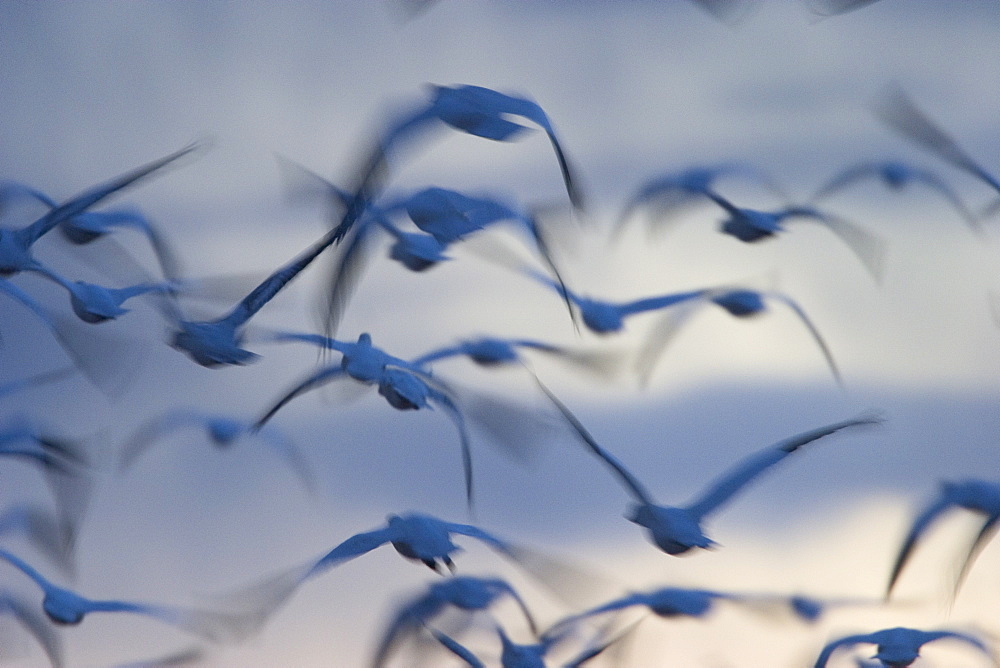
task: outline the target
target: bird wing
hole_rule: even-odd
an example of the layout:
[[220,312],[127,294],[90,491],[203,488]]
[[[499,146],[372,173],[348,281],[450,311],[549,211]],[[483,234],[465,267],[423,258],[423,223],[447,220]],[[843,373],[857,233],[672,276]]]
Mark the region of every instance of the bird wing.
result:
[[471,668],[485,668],[485,664],[481,661],[468,649],[447,635],[435,629],[427,627],[431,634],[446,648],[456,656],[465,662]]
[[975,560],[1000,527],[1000,514],[996,514],[989,517],[983,525],[974,540],[958,572],[953,590],[953,596],[957,596],[958,592]]
[[371,551],[392,540],[396,537],[387,526],[379,529],[354,535],[342,542],[319,559],[315,563],[302,579],[312,577],[323,571]]
[[846,428],[879,423],[879,419],[872,416],[861,417],[835,423],[796,435],[751,455],[717,480],[697,499],[689,505],[686,509],[700,519],[712,512],[731,498],[757,476],[806,444],[832,434]]
[[333,232],[329,232],[304,251],[269,276],[235,306],[231,312],[220,320],[236,328],[244,324],[282,289],[313,261],[316,257],[337,240]]
[[[456,427],[459,435],[462,456],[467,505],[471,513],[474,507],[473,474],[470,444],[470,439],[464,416],[451,396],[447,387],[438,380],[421,371],[417,373],[430,383],[431,394],[430,398],[443,407]],[[404,367],[411,371],[415,370]]]
[[873,634],[858,634],[841,638],[830,642],[823,648],[815,663],[814,668],[825,668],[829,659],[836,650],[845,646],[861,643],[872,643],[877,641],[872,638]]
[[535,376],[535,382],[567,420],[585,444],[615,472],[619,478],[637,499],[642,504],[654,507],[655,503],[651,495],[641,483],[612,455],[603,449],[571,411]]
[[634,367],[642,386],[646,386],[659,359],[670,342],[688,320],[698,312],[707,302],[700,300],[689,301],[684,307],[673,308],[664,312],[651,329],[645,342],[636,355]]
[[828,197],[845,188],[863,179],[878,175],[881,169],[880,164],[875,162],[867,162],[851,166],[838,173],[817,190],[810,199],[810,201],[816,201]]
[[797,302],[783,294],[774,292],[766,293],[771,298],[776,299],[787,305],[798,317],[807,328],[819,347],[837,383],[842,385],[842,379],[835,361],[823,337],[807,315]]
[[199,412],[186,409],[175,409],[145,422],[122,447],[119,460],[119,471],[123,471],[132,466],[139,457],[149,450],[159,437],[167,432],[193,424],[204,424],[205,416]]
[[922,644],[940,639],[947,638],[957,639],[972,645],[990,657],[996,666],[996,661],[991,650],[979,639],[969,634],[947,630],[939,630],[937,631],[928,631],[923,635],[926,639]]
[[625,303],[618,306],[623,315],[627,315],[645,312],[652,310],[658,310],[705,296],[710,291],[703,289],[676,293],[640,299]]
[[877,281],[881,281],[883,270],[884,259],[887,251],[887,244],[882,237],[846,219],[807,207],[794,207],[786,210],[786,216],[791,217],[795,216],[813,219],[823,224],[842,240],[862,263],[871,276]]
[[316,489],[315,477],[311,468],[300,450],[295,443],[278,430],[261,428],[258,433],[264,440],[277,454],[281,456],[299,478],[310,493],[315,493]]
[[1000,193],[1000,182],[984,169],[949,136],[919,109],[902,89],[895,87],[887,92],[877,105],[875,110],[880,119],[903,136],[922,146],[943,160],[981,180]]
[[515,548],[503,540],[480,528],[473,525],[445,522],[445,527],[448,532],[467,536],[475,538],[485,543],[494,549],[509,557],[517,559]]
[[953,502],[949,496],[941,495],[925,509],[914,521],[897,555],[892,568],[886,589],[886,599],[890,596],[899,577],[919,538],[935,519],[953,506]]
[[113,194],[133,184],[170,163],[200,148],[201,144],[193,143],[172,154],[146,164],[111,180],[89,189],[52,209],[43,216],[28,226],[18,231],[19,236],[29,246],[62,221],[86,210]]
[[0,549],[0,558],[6,561],[20,570],[37,584],[46,593],[54,589],[53,583],[43,576],[34,568],[26,562],[6,550]]
[[973,231],[982,234],[983,230],[978,218],[966,205],[953,188],[938,175],[928,170],[921,169],[914,172],[914,177],[937,192],[949,202]]
[[269,408],[265,412],[253,425],[252,431],[259,431],[273,416],[279,410],[286,404],[298,396],[315,388],[330,382],[335,379],[343,376],[345,373],[339,365],[329,366],[311,375],[290,390]]

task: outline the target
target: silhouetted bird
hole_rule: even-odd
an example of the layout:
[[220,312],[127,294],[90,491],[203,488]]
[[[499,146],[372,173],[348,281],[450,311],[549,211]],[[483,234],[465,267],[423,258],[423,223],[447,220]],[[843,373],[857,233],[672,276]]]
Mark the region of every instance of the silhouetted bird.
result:
[[992,653],[982,641],[970,635],[954,631],[926,631],[902,627],[897,627],[864,634],[847,636],[831,642],[824,647],[815,664],[815,668],[824,668],[832,655],[838,648],[864,643],[877,645],[877,653],[872,657],[888,668],[901,668],[911,665],[919,656],[920,649],[924,644],[941,639],[951,638],[970,644],[992,658]]

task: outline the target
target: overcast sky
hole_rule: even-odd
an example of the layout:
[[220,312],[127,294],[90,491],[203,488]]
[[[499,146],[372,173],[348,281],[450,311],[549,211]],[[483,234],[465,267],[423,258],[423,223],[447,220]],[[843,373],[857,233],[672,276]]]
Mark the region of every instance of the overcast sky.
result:
[[[289,200],[277,155],[345,185],[392,110],[427,99],[425,84],[474,84],[531,97],[547,112],[588,196],[587,220],[559,235],[558,259],[572,288],[595,297],[626,299],[747,280],[774,286],[801,305],[825,338],[844,378],[839,388],[805,327],[779,304],[759,318],[740,322],[707,308],[678,332],[645,389],[628,374],[608,382],[532,357],[533,367],[604,445],[635,470],[662,503],[681,504],[744,454],[801,431],[875,408],[889,418],[881,429],[836,436],[771,472],[712,520],[707,530],[724,548],[682,559],[662,555],[624,518],[628,494],[596,459],[540,413],[546,406],[523,372],[483,370],[458,359],[435,366],[435,374],[503,396],[533,442],[527,466],[477,440],[478,522],[491,531],[583,560],[626,586],[696,585],[710,588],[878,597],[910,516],[947,479],[996,476],[1000,334],[990,312],[997,230],[977,238],[939,195],[918,187],[894,193],[871,181],[828,200],[830,209],[884,238],[888,250],[881,282],[824,226],[796,220],[776,239],[750,246],[718,233],[719,211],[697,207],[661,235],[646,235],[647,216],[636,215],[615,244],[606,238],[623,205],[648,178],[690,166],[741,160],[768,172],[788,192],[788,201],[734,178],[723,185],[740,205],[769,208],[802,201],[839,170],[865,160],[900,159],[937,171],[977,211],[996,193],[890,132],[871,110],[889,85],[898,85],[989,170],[1000,168],[998,5],[992,0],[883,0],[850,14],[819,21],[798,1],[767,0],[739,26],[725,26],[689,2],[442,0],[412,18],[393,2],[24,2],[0,1],[0,178],[24,182],[59,200],[199,139],[210,145],[195,158],[113,201],[137,206],[164,231],[188,277],[250,273],[232,293],[196,308],[220,316],[258,281],[322,235],[328,222],[322,203]],[[126,474],[113,471],[120,447],[143,422],[181,405],[253,418],[317,363],[308,347],[248,344],[262,359],[244,368],[203,369],[164,344],[166,326],[150,303],[139,301],[121,321],[85,327],[115,340],[125,393],[107,397],[80,377],[6,398],[8,415],[26,410],[58,434],[85,439],[95,455],[98,481],[81,534],[75,588],[87,595],[187,604],[321,554],[353,533],[378,527],[387,513],[417,510],[467,522],[457,438],[444,412],[395,412],[372,390],[352,400],[321,391],[296,399],[272,421],[304,450],[321,486],[311,499],[274,454],[253,438],[221,453],[194,429],[167,436]],[[619,335],[576,334],[556,294],[459,246],[451,261],[417,275],[376,253],[337,331],[347,341],[366,331],[389,352],[409,358],[473,333],[528,337],[595,350],[634,351],[655,318],[636,316]],[[989,626],[1000,610],[1000,548],[986,548],[954,608],[942,602],[956,558],[974,529],[957,518],[935,534],[899,589],[920,604],[893,610],[838,610],[816,626],[780,624],[731,609],[708,621],[644,621],[631,657],[686,666],[803,665],[832,637],[890,626]],[[257,638],[237,647],[210,648],[205,665],[363,666],[393,607],[434,578],[385,547],[310,582]],[[430,186],[497,193],[526,205],[566,203],[558,166],[543,132],[508,144],[452,134],[397,156],[389,184],[404,191]],[[61,632],[68,666],[111,666],[188,647],[191,637],[152,621],[105,616]],[[67,364],[66,357],[21,305],[0,300],[0,383]],[[258,314],[259,326],[314,331],[325,270],[314,266]],[[546,623],[570,611],[494,554],[466,539],[459,572],[502,574],[515,580]],[[75,278],[111,283],[118,270],[100,248],[83,252],[45,237],[36,255]],[[13,462],[1,472],[5,504],[31,494],[50,504],[29,467]],[[70,313],[65,295],[36,276],[12,279],[56,312]],[[43,653],[24,635],[0,660],[19,666],[46,665]],[[125,231],[118,242],[155,271],[141,237]],[[28,545],[9,538],[9,547],[68,583]],[[35,593],[22,576],[5,568],[2,584]],[[473,644],[493,662],[498,650],[485,636]],[[520,235],[489,232],[513,248],[525,248]],[[958,649],[961,665],[989,665]],[[24,223],[7,211],[3,225]]]

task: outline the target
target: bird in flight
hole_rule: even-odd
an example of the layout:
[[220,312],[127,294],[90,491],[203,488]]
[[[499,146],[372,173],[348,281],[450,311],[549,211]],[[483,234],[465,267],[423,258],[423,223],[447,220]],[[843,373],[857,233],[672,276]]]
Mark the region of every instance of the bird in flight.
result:
[[52,207],[49,211],[29,225],[19,229],[0,229],[0,276],[9,276],[18,272],[38,267],[39,263],[31,257],[31,247],[39,239],[62,222],[78,216],[108,197],[151,175],[165,166],[198,149],[199,144],[192,144],[176,152],[135,169],[113,179],[93,187],[63,203]]
[[124,469],[129,467],[163,435],[176,430],[194,426],[203,431],[217,448],[222,450],[255,433],[285,461],[310,492],[314,492],[316,487],[314,476],[307,462],[295,444],[279,430],[271,425],[256,431],[252,420],[187,408],[176,408],[142,425],[132,436],[122,450],[119,468]]
[[1000,518],[1000,484],[978,479],[942,482],[940,492],[915,519],[898,553],[892,568],[886,591],[886,599],[890,596],[908,560],[921,537],[926,531],[941,515],[954,508],[966,509],[983,517],[984,521],[963,561],[954,585],[953,592],[956,596],[962,584],[977,556],[996,532]]
[[992,658],[992,652],[981,640],[969,634],[947,630],[927,631],[903,627],[896,627],[865,634],[851,635],[832,641],[824,647],[816,661],[815,668],[824,668],[833,654],[840,648],[860,644],[875,644],[877,648],[874,658],[887,668],[902,668],[910,665],[919,658],[920,647],[928,643],[943,639],[955,639],[970,645]]
[[564,404],[539,381],[540,387],[563,413],[587,447],[610,468],[636,500],[626,518],[645,528],[652,542],[660,549],[669,555],[681,555],[695,548],[710,549],[717,544],[705,534],[702,525],[707,517],[718,510],[757,477],[805,445],[847,428],[881,423],[881,419],[871,416],[864,416],[827,425],[785,439],[748,457],[717,479],[692,502],[679,507],[657,505],[645,487],[616,457],[600,446],[589,432]]
[[0,558],[19,570],[37,585],[43,592],[42,608],[47,617],[55,624],[64,626],[80,624],[88,614],[97,612],[132,613],[155,618],[165,623],[214,641],[236,640],[245,637],[257,624],[256,615],[188,609],[162,605],[118,600],[97,600],[84,597],[71,590],[56,585],[19,557],[5,550],[0,550]]
[[471,576],[453,576],[429,586],[424,594],[413,599],[397,609],[378,644],[372,666],[382,667],[405,635],[414,633],[447,607],[454,607],[469,613],[485,610],[502,597],[510,597],[517,603],[524,615],[533,635],[537,635],[537,629],[533,616],[522,598],[510,584],[499,578],[483,578]]

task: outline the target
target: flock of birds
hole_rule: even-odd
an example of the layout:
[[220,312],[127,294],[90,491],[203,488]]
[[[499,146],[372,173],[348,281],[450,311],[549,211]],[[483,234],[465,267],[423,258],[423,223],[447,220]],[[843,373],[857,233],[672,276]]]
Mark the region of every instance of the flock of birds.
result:
[[[320,350],[321,363],[251,419],[177,407],[139,425],[118,456],[124,471],[169,431],[198,428],[219,448],[257,434],[312,492],[318,484],[306,458],[275,424],[287,403],[332,382],[372,387],[396,410],[440,409],[454,426],[460,442],[466,503],[472,516],[475,499],[470,423],[461,389],[431,368],[437,361],[458,356],[486,368],[516,364],[529,374],[564,428],[623,485],[631,503],[625,519],[643,528],[653,546],[670,556],[716,548],[704,524],[763,474],[815,441],[882,422],[878,413],[864,414],[797,434],[748,455],[710,483],[687,505],[663,506],[617,455],[598,443],[572,410],[533,373],[524,353],[543,354],[585,370],[625,364],[645,383],[674,333],[700,308],[718,307],[737,319],[758,316],[774,303],[791,310],[808,333],[837,383],[842,379],[832,351],[804,309],[784,292],[747,285],[718,285],[618,302],[580,294],[568,285],[552,252],[551,206],[527,208],[512,200],[430,187],[406,194],[388,188],[396,161],[437,132],[457,132],[498,142],[514,141],[537,127],[546,134],[561,172],[569,215],[586,221],[589,209],[573,168],[546,112],[532,100],[477,86],[430,86],[429,97],[400,112],[379,134],[348,189],[289,163],[298,187],[322,202],[331,215],[330,231],[261,282],[222,317],[197,321],[186,316],[182,303],[198,289],[181,277],[167,238],[135,208],[101,208],[107,201],[194,157],[205,148],[197,143],[99,184],[62,202],[26,184],[0,182],[0,213],[6,220],[35,207],[45,211],[24,226],[0,228],[0,289],[31,312],[63,348],[73,365],[0,385],[0,396],[83,374],[100,388],[108,359],[93,359],[65,318],[17,284],[19,274],[36,274],[65,290],[73,317],[90,326],[128,316],[130,300],[146,300],[169,325],[168,344],[200,366],[214,368],[252,364],[260,355],[246,347],[253,342],[308,344]],[[805,624],[817,620],[834,601],[800,595],[755,594],[672,587],[630,593],[569,614],[542,630],[519,591],[502,578],[458,574],[456,536],[479,540],[505,559],[531,570],[530,550],[476,525],[452,522],[419,512],[388,515],[385,525],[347,538],[327,552],[251,586],[233,608],[184,608],[138,601],[91,599],[53,581],[73,576],[74,549],[96,479],[85,446],[48,435],[30,415],[12,416],[0,431],[0,456],[20,459],[43,473],[53,493],[54,513],[29,504],[11,505],[0,515],[0,536],[23,536],[36,554],[29,558],[5,546],[0,552],[9,584],[0,589],[0,613],[12,616],[33,635],[54,667],[66,664],[58,627],[83,623],[89,613],[128,613],[149,616],[209,642],[237,642],[255,632],[303,586],[332,568],[389,544],[404,558],[425,565],[441,577],[395,611],[374,651],[372,666],[387,665],[409,643],[417,646],[407,661],[420,662],[419,653],[453,657],[473,668],[489,662],[469,647],[495,647],[487,655],[506,668],[543,667],[555,649],[569,657],[559,665],[576,668],[621,647],[641,620],[622,612],[637,607],[663,618],[706,616],[719,603],[784,606]],[[448,259],[447,250],[497,225],[513,226],[525,239],[534,261],[499,252],[491,258],[534,282],[561,302],[571,326],[605,337],[621,331],[632,315],[656,311],[659,318],[641,349],[628,361],[541,340],[482,336],[460,340],[408,360],[389,353],[364,332],[354,341],[336,338],[338,326],[360,277],[388,239],[388,257],[413,272],[423,272]],[[721,232],[749,245],[773,238],[798,222],[819,223],[846,245],[874,280],[880,279],[885,244],[877,235],[825,208],[827,199],[865,179],[877,179],[892,191],[919,184],[940,194],[974,235],[998,206],[973,211],[936,171],[894,160],[854,164],[824,183],[807,202],[769,211],[746,208],[721,193],[720,179],[745,178],[781,196],[781,190],[763,171],[744,163],[693,167],[651,179],[627,201],[613,235],[641,214],[657,225],[677,224],[689,206],[717,206]],[[123,288],[75,280],[34,258],[33,247],[56,233],[77,246],[117,235],[123,227],[142,233],[159,265],[141,270],[147,279]],[[980,551],[1000,527],[1000,480],[949,481],[915,519],[898,552],[881,603],[887,602],[925,532],[945,513],[958,507],[985,518],[954,583],[955,597]],[[854,658],[856,666],[908,666],[918,658],[923,644],[954,638],[992,658],[995,652],[986,639],[962,630],[895,627],[834,639],[814,652],[816,668],[858,644],[877,647],[870,659]],[[251,319],[324,253],[337,255],[328,288],[320,298],[324,332],[253,329]],[[887,95],[878,113],[894,130],[1000,193],[1000,183],[899,91]],[[519,606],[532,639],[522,645],[488,610],[507,597]],[[161,660],[159,666],[198,659],[201,649]],[[842,11],[868,2],[840,2]],[[21,592],[29,581],[40,597]]]

